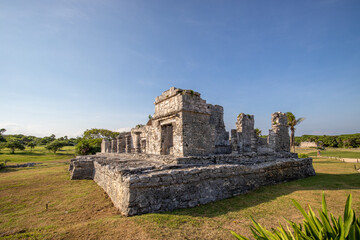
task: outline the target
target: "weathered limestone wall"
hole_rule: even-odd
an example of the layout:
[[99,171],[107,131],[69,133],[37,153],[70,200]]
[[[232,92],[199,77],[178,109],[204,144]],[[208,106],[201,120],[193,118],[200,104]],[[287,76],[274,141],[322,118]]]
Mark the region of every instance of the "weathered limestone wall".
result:
[[117,139],[117,153],[124,153],[125,151],[126,146],[124,137],[122,137],[118,136]]
[[163,93],[155,99],[155,112],[152,118],[151,123],[147,131],[146,142],[146,153],[151,154],[155,154],[164,155],[169,154],[177,156],[183,156],[183,130],[182,125],[181,112],[183,108],[183,103],[182,94],[179,93],[183,90],[172,88]]
[[215,129],[211,127],[210,122],[210,118],[211,110],[206,101],[200,98],[200,94],[189,92],[191,93],[185,92],[181,94],[183,101],[182,123],[183,125],[183,156],[200,155],[207,155],[215,152]]
[[117,139],[112,139],[111,142],[111,152],[113,153],[117,153]]
[[237,118],[237,120],[236,124],[238,148],[239,152],[247,152],[256,151],[257,149],[257,141],[255,132],[254,127],[254,115],[244,114],[245,113],[240,113]]
[[272,128],[269,132],[268,143],[270,148],[277,152],[289,152],[290,150],[290,140],[288,127],[287,122],[287,117],[285,113],[277,112],[276,112],[271,115]]
[[71,173],[71,178],[72,180],[83,179],[93,179],[94,169],[94,160],[96,160],[92,157],[90,158],[82,157],[78,157],[76,158],[71,160],[69,168],[69,170]]
[[[152,125],[148,129],[146,139],[146,153],[151,154],[157,154],[161,155],[167,153],[171,153],[176,156],[183,156],[183,134],[182,121],[181,117],[182,113],[180,111],[179,113],[162,118],[152,118]],[[172,137],[165,134],[170,134],[169,132],[169,128],[172,128]],[[169,142],[170,137],[172,139],[172,143]],[[167,129],[168,131],[164,131]]]
[[214,105],[208,104],[208,108],[209,108],[211,113],[210,118],[210,123],[212,130],[215,134],[215,154],[222,154],[231,153],[231,148],[229,142],[229,132],[226,131],[224,122],[223,118],[224,112],[223,107],[218,105]]
[[167,211],[179,208],[195,207],[199,204],[203,204],[245,193],[261,186],[302,178],[315,175],[311,158],[304,159],[290,158],[268,159],[267,161],[256,164],[252,164],[248,162],[244,164],[209,164],[193,166],[191,165],[179,165],[168,167],[147,161],[131,161],[121,158],[108,161],[102,156],[95,156],[93,160],[77,158],[79,163],[73,162],[72,175],[79,179],[80,173],[86,172],[83,177],[93,176],[95,181],[108,193],[114,204],[120,211],[124,215],[128,216],[145,213]]
[[202,155],[207,155],[211,154],[215,152],[215,135],[209,123],[210,118],[210,114],[206,114],[190,112],[183,112],[182,118],[183,120],[183,156]]
[[318,147],[318,146],[317,142],[301,142],[299,147],[305,147],[303,148],[308,147],[316,147],[314,148]]
[[104,139],[102,139],[101,148],[101,153],[105,153],[106,151],[106,140]]
[[[180,156],[201,155],[205,155],[217,153],[229,153],[229,135],[225,130],[223,119],[223,109],[221,106],[208,104],[200,96],[200,94],[191,90],[184,90],[175,88],[171,88],[163,93],[155,99],[155,112],[151,120],[151,126],[147,126],[146,137],[146,153],[151,154],[156,154]],[[136,134],[132,134],[132,139],[137,139]]]
[[173,210],[179,208],[185,208],[192,207],[245,193],[261,186],[302,178],[314,175],[313,169],[308,167],[311,166],[311,159],[306,160],[280,161],[273,163],[267,163],[255,166],[251,166],[215,165],[183,170],[184,169],[177,169],[154,173],[150,175],[144,175],[133,178],[129,178],[129,187],[130,197],[128,211],[119,210],[124,214],[132,215]]
[[178,94],[183,90],[172,87],[168,90],[162,93],[160,96],[156,97],[155,102],[155,112],[152,119],[156,119],[169,116],[174,114],[177,112],[181,111],[183,107],[183,104],[182,95]]
[[127,181],[125,176],[123,176],[122,172],[117,170],[111,165],[102,163],[101,161],[99,162],[94,161],[94,180],[99,186],[103,188],[113,202],[115,207],[120,210],[121,214],[128,216],[129,214],[129,201],[130,197],[129,190],[129,181]]

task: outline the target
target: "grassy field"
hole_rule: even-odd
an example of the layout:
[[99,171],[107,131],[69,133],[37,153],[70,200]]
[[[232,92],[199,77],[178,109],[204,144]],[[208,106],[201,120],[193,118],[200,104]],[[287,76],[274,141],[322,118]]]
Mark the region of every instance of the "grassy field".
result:
[[[332,148],[328,148],[324,150],[321,150],[321,155],[323,156],[330,157],[349,158],[360,159],[360,153],[359,149],[345,149],[347,150],[341,149]],[[309,153],[309,156],[315,156],[317,155],[317,151],[314,151]]]
[[41,146],[37,146],[31,151],[29,147],[22,151],[17,149],[14,154],[10,154],[10,150],[5,148],[0,150],[0,162],[7,161],[7,164],[10,165],[25,163],[34,162],[49,162],[57,160],[63,160],[73,158],[75,155],[75,148],[72,146],[65,146],[55,154],[47,150]]
[[156,214],[146,214],[141,216],[125,217],[118,215],[110,200],[101,188],[94,182],[90,180],[69,181],[68,160],[73,154],[73,150],[69,149],[59,154],[52,154],[37,148],[37,156],[26,152],[9,156],[3,149],[0,154],[0,161],[10,157],[12,163],[29,162],[42,162],[43,164],[28,168],[0,170],[0,239],[18,239],[22,238],[37,239],[187,239],[233,239],[230,230],[249,236],[250,215],[268,228],[275,227],[279,221],[284,223],[284,217],[297,222],[302,222],[302,216],[291,203],[291,199],[295,199],[302,205],[310,204],[313,209],[319,209],[321,205],[321,195],[324,190],[327,198],[329,210],[336,215],[342,214],[348,193],[353,193],[353,209],[360,215],[360,174],[354,170],[354,164],[323,158],[314,158],[314,165],[317,176],[273,186],[262,187],[248,194],[192,208]]

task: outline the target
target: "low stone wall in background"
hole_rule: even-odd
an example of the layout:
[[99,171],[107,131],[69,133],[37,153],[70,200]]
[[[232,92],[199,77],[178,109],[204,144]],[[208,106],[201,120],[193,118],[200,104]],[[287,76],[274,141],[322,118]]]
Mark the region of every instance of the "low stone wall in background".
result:
[[316,142],[301,142],[299,146],[299,147],[306,148],[312,147],[314,148],[318,147],[318,143]]

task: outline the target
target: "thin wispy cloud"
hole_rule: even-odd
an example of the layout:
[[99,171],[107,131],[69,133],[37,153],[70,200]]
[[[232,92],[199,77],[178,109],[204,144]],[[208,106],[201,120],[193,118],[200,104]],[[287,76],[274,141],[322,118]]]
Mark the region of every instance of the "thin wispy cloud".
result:
[[224,106],[226,127],[229,130],[235,127],[236,116],[241,112],[255,114],[256,126],[266,132],[269,127],[269,117],[272,111],[290,111],[308,119],[297,129],[297,134],[318,132],[324,134],[336,132],[359,132],[360,110],[356,105],[360,88],[360,31],[360,2],[356,0],[340,1],[331,0],[290,2],[286,1],[271,2],[241,1],[113,1],[90,0],[28,1],[1,1],[0,8],[0,80],[1,84],[0,105],[2,111],[0,115],[0,127],[8,128],[7,134],[20,133],[42,136],[52,134],[73,136],[91,128],[120,129],[147,123],[148,115],[154,112],[153,99],[172,86],[198,91],[210,103]]

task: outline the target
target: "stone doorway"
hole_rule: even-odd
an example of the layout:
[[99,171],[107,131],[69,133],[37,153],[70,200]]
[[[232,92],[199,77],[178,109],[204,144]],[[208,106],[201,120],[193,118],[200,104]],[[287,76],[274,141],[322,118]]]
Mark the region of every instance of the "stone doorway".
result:
[[168,155],[172,153],[173,141],[173,125],[171,124],[167,124],[169,125],[165,125],[161,126],[161,155]]

